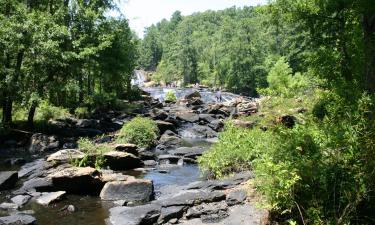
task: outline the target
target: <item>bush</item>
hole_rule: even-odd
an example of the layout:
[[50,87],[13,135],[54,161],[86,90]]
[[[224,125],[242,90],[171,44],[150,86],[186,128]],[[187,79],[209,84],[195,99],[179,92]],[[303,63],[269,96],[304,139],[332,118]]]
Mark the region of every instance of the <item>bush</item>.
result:
[[220,135],[219,142],[213,146],[211,150],[203,155],[199,160],[200,166],[218,176],[222,176],[241,169],[252,168],[255,174],[255,184],[259,192],[263,194],[270,208],[283,219],[292,219],[301,224],[350,224],[354,222],[358,224],[371,224],[368,213],[374,211],[374,204],[375,176],[373,172],[375,165],[375,96],[364,95],[358,100],[350,102],[332,94],[329,103],[324,107],[327,112],[324,118],[318,122],[310,118],[305,125],[297,125],[292,129],[277,126],[265,132],[257,130],[246,130],[239,128],[229,127]]
[[90,114],[90,113],[87,107],[79,107],[74,110],[74,115],[78,118],[82,119],[83,118],[87,118]]
[[270,70],[267,76],[268,88],[260,89],[256,90],[263,95],[279,96],[290,97],[295,96],[302,93],[306,91],[311,84],[305,74],[297,73],[296,72],[293,76],[293,72],[285,58],[281,57],[274,65]]
[[199,158],[199,162],[204,171],[211,172],[216,177],[220,177],[237,171],[252,169],[252,161],[260,155],[262,140],[267,133],[263,132],[259,129],[252,129],[238,128],[232,125],[231,122],[227,122],[225,126],[224,132],[220,133],[219,142],[213,145],[209,151]]
[[176,102],[177,100],[177,98],[174,92],[174,91],[171,90],[166,93],[165,101],[168,102]]
[[68,110],[61,107],[57,107],[50,104],[46,101],[42,101],[38,106],[36,110],[35,116],[35,120],[43,121],[47,121],[51,119],[62,119],[67,117],[70,116]]
[[140,147],[150,147],[155,144],[155,140],[157,139],[159,131],[158,128],[156,124],[152,119],[140,117],[136,117],[130,121],[125,124],[120,131],[117,140],[118,143],[130,143],[135,144]]
[[78,146],[81,151],[85,153],[84,157],[80,160],[77,160],[70,162],[75,166],[81,167],[92,166],[98,169],[103,168],[104,164],[105,166],[105,161],[103,155],[106,151],[107,152],[111,151],[111,148],[105,144],[99,144],[97,145],[93,142],[87,138],[80,138],[78,141]]

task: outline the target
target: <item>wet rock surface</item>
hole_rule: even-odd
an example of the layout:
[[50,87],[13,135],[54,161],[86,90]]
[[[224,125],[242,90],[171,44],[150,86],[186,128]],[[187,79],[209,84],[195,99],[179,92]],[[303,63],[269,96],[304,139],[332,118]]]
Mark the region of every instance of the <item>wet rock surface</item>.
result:
[[[229,102],[217,103],[209,99],[210,95],[201,91],[194,91],[180,96],[176,103],[163,103],[149,96],[140,102],[144,107],[136,112],[155,120],[160,132],[156,148],[139,148],[131,143],[119,144],[115,143],[116,134],[112,132],[118,129],[134,116],[118,112],[101,113],[90,119],[69,119],[50,121],[54,126],[63,128],[63,134],[70,138],[64,139],[59,136],[40,134],[33,134],[26,149],[36,157],[28,162],[22,158],[9,161],[8,165],[21,165],[16,179],[10,179],[9,194],[0,205],[9,215],[0,218],[0,224],[36,224],[33,212],[17,211],[31,208],[36,209],[35,217],[47,224],[48,218],[42,218],[45,209],[54,216],[60,216],[61,221],[56,220],[56,225],[73,224],[68,218],[71,217],[88,224],[102,225],[105,218],[107,224],[195,224],[259,224],[265,213],[254,208],[247,201],[246,192],[236,187],[249,179],[253,179],[253,174],[249,172],[240,173],[223,180],[205,180],[199,177],[199,170],[195,164],[198,157],[210,148],[206,138],[216,138],[224,126],[224,120],[230,116],[247,115],[257,111],[255,103],[244,99],[233,99]],[[77,137],[104,134],[106,135],[95,138],[95,143],[107,144],[111,149],[102,155],[89,155],[89,157],[104,157],[104,169],[101,170],[89,167],[74,167],[68,163],[88,157],[76,147]],[[87,199],[90,195],[91,206],[82,206]],[[252,127],[241,121],[240,127]],[[8,142],[17,147],[19,143]]]
[[5,190],[12,189],[15,185],[18,179],[18,172],[16,171],[6,171],[4,172],[0,172],[0,191],[3,190]]
[[140,179],[131,179],[124,181],[115,181],[106,183],[101,191],[100,195],[101,199],[106,200],[111,200],[113,201],[118,200],[122,200],[126,202],[131,202],[144,203],[150,201],[153,197],[153,185],[152,181],[148,180]]

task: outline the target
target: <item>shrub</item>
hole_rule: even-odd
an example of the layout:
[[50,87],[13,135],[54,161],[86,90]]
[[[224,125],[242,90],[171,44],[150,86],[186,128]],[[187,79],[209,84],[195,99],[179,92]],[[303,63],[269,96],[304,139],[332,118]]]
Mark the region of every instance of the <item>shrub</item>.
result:
[[265,137],[268,133],[263,132],[259,129],[252,129],[238,128],[232,125],[231,122],[227,122],[225,126],[224,132],[220,133],[219,142],[213,145],[209,151],[199,158],[199,162],[204,171],[209,171],[216,177],[220,177],[238,171],[250,169],[252,168],[252,160],[258,157],[262,148],[261,145],[263,141],[259,141]]
[[270,70],[267,76],[268,88],[260,89],[257,90],[260,94],[265,95],[281,96],[290,97],[300,94],[306,91],[311,84],[305,74],[297,73],[293,74],[293,72],[285,58],[281,57],[274,65]]
[[363,95],[360,99],[350,102],[332,93],[329,104],[324,107],[327,113],[321,121],[309,120],[303,125],[297,125],[291,129],[277,126],[265,132],[260,132],[257,127],[252,130],[230,127],[222,133],[217,144],[200,158],[199,162],[202,167],[211,171],[217,176],[222,176],[243,168],[252,168],[255,174],[255,184],[259,192],[263,194],[270,208],[285,221],[285,219],[292,219],[301,224],[349,224],[353,222],[357,224],[371,224],[368,213],[374,211],[374,202],[375,176],[373,172],[375,165],[375,96]]
[[177,100],[177,98],[174,92],[174,91],[171,90],[166,93],[165,101],[168,102],[176,102]]
[[57,107],[50,104],[46,101],[42,101],[38,106],[36,110],[35,119],[36,120],[43,121],[47,121],[51,119],[61,119],[70,116],[68,110],[61,107]]
[[140,147],[150,147],[155,144],[155,141],[158,136],[159,131],[157,126],[156,124],[152,119],[140,117],[135,117],[137,118],[134,118],[123,126],[119,133],[119,137],[117,138],[117,142],[120,143],[130,143],[135,144]]
[[81,119],[83,118],[87,118],[90,114],[90,113],[87,107],[79,107],[75,109],[74,114],[76,117]]
[[102,168],[105,164],[105,161],[103,155],[106,151],[107,152],[111,151],[111,148],[105,144],[100,144],[96,145],[94,142],[87,138],[80,138],[78,141],[78,146],[81,151],[85,154],[83,158],[79,160],[72,161],[71,163],[72,165],[80,167],[93,166],[98,169]]

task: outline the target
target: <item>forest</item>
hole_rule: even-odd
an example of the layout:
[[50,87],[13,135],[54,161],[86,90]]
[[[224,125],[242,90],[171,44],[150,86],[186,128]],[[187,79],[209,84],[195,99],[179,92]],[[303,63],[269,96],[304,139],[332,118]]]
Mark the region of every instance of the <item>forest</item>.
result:
[[[95,111],[110,110],[117,107],[121,101],[129,102],[143,98],[140,89],[131,85],[134,69],[150,71],[152,84],[157,87],[178,84],[182,88],[197,84],[215,91],[222,90],[255,99],[256,111],[245,115],[225,111],[226,103],[217,103],[212,120],[226,116],[217,141],[197,159],[199,168],[213,180],[251,170],[255,177],[245,184],[256,198],[258,206],[269,211],[269,224],[336,224],[375,224],[375,4],[373,0],[274,0],[265,5],[200,12],[185,16],[178,10],[171,17],[146,28],[142,39],[130,29],[126,16],[112,18],[105,13],[117,7],[112,0],[44,0],[34,1],[0,0],[0,71],[1,133],[12,127],[25,127],[33,131],[33,121],[44,121],[60,117],[66,113],[86,117]],[[152,121],[137,117],[121,129],[118,141],[133,143],[146,148],[162,141],[159,119],[171,124],[177,119],[191,122],[192,118],[171,117],[176,106],[182,102],[171,91],[160,109],[166,112],[155,115],[155,110],[141,114],[158,121],[158,126]],[[188,109],[201,122],[203,112],[208,106],[193,101]],[[86,140],[79,140],[94,152],[100,148]]]
[[131,77],[137,61],[137,44],[138,40],[129,27],[127,20],[123,17],[115,18],[110,18],[104,14],[115,7],[115,2],[102,0],[90,1],[34,1],[2,0],[0,4],[0,25],[1,29],[0,40],[0,67],[0,97],[2,112],[2,125],[7,126],[12,125],[12,120],[27,120],[32,126],[37,106],[46,109],[46,116],[42,115],[36,119],[49,119],[49,112],[56,113],[62,109],[84,111],[114,99],[124,96],[126,91],[131,96]]

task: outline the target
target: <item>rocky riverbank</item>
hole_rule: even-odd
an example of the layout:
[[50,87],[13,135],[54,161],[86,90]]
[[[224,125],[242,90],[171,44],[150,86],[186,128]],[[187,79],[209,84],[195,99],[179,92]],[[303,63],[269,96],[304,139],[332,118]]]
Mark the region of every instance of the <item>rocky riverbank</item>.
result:
[[[205,102],[199,91],[193,91],[174,102],[165,103],[146,95],[143,101],[137,103],[144,106],[133,113],[111,112],[89,119],[69,119],[49,122],[65,135],[32,134],[26,148],[23,142],[7,140],[7,154],[12,155],[11,150],[24,151],[32,161],[26,163],[25,157],[8,158],[4,162],[14,170],[0,172],[1,210],[0,224],[35,224],[46,225],[37,220],[41,212],[30,211],[30,205],[39,205],[38,210],[52,207],[70,196],[93,196],[108,205],[108,212],[105,216],[105,223],[114,225],[163,224],[203,224],[207,223],[222,224],[261,224],[267,216],[267,212],[255,208],[247,199],[246,190],[242,187],[243,183],[252,178],[251,172],[244,172],[224,180],[207,180],[197,181],[198,176],[189,181],[188,177],[193,175],[188,173],[185,182],[155,183],[157,179],[147,179],[147,174],[155,173],[159,176],[167,176],[180,168],[196,167],[196,161],[208,148],[210,142],[214,142],[224,125],[224,120],[229,117],[235,118],[240,115],[248,115],[257,112],[257,103],[239,97],[223,103]],[[141,148],[133,144],[126,143],[118,144],[113,142],[117,130],[136,114],[141,114],[155,120],[161,134],[154,148]],[[87,156],[76,146],[77,137],[103,135],[94,142],[106,144],[111,150],[103,155],[106,169],[97,169],[89,167],[74,167],[69,163]],[[66,217],[72,217],[80,211],[79,202],[69,202],[58,211]],[[76,224],[104,224],[104,221],[89,222],[84,219]],[[248,126],[247,122],[237,121],[238,126]],[[196,145],[197,140],[206,143]],[[58,220],[53,224],[60,224]]]

